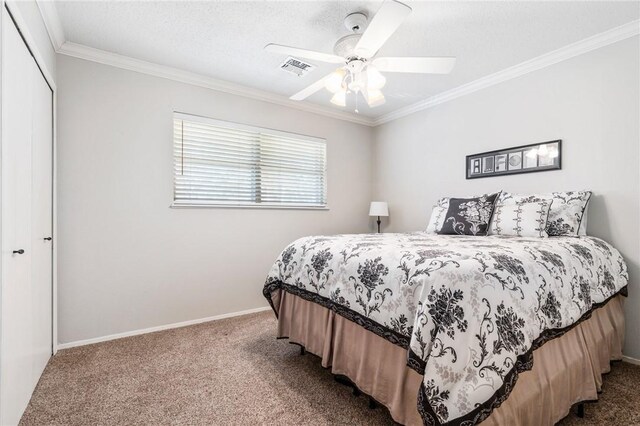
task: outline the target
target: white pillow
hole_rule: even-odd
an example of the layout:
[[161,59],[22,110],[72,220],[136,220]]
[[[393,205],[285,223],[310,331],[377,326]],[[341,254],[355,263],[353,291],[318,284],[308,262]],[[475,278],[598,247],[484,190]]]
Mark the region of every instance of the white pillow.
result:
[[515,195],[507,193],[503,193],[496,204],[491,224],[490,234],[495,235],[529,237],[538,237],[543,238],[548,237],[546,230],[548,217],[553,200],[552,196],[522,195]]
[[554,192],[550,194],[553,198],[553,202],[551,208],[547,224],[547,231],[550,236],[575,236],[586,235],[586,224],[585,215],[591,195],[591,191],[570,191],[568,192]]
[[433,208],[428,225],[425,232],[432,234],[437,234],[442,228],[448,210],[449,204],[449,197],[445,197],[438,200]]
[[521,199],[528,197],[541,198],[551,198],[553,201],[549,210],[546,231],[549,236],[575,236],[586,235],[586,214],[588,205],[591,195],[591,191],[569,191],[567,192],[556,192],[545,194],[533,194],[521,195],[503,192],[498,200],[497,204],[510,198]]
[[589,197],[586,204],[580,225],[578,232],[579,237],[580,236],[586,236],[587,234],[588,211],[589,206],[591,197]]

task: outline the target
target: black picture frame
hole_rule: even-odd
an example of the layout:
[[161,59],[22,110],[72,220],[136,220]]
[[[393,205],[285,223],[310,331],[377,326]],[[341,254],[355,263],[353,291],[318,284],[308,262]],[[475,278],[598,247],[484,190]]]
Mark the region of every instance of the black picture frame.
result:
[[[471,179],[537,172],[553,170],[560,170],[562,166],[562,139],[530,144],[479,153],[466,156],[465,163],[466,179]],[[544,155],[539,153],[544,150]]]

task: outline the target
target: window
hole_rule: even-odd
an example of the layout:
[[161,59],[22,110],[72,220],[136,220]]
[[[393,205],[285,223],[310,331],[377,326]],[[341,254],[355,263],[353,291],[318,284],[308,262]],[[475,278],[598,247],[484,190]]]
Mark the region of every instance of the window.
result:
[[326,141],[322,139],[182,114],[174,112],[174,206],[225,206],[302,207],[317,208],[326,206]]

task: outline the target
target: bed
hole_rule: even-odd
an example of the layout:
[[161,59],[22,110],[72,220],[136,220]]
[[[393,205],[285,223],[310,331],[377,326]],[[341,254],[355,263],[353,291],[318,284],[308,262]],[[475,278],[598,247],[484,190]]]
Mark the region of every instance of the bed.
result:
[[375,234],[304,237],[287,246],[272,267],[262,291],[278,317],[278,337],[286,337],[322,358],[323,365],[346,377],[388,409],[395,421],[404,424],[454,425],[495,424],[553,424],[565,416],[574,403],[597,398],[602,374],[608,370],[610,360],[620,359],[624,333],[623,300],[628,279],[626,266],[620,252],[599,238],[585,236],[542,238],[442,235],[420,232],[400,234]]

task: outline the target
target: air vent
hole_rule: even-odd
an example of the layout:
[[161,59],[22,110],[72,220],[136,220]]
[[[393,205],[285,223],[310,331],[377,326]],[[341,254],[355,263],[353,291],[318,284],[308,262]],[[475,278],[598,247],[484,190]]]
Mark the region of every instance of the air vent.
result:
[[288,72],[296,75],[299,77],[305,75],[311,71],[316,67],[293,57],[288,57],[280,66],[281,69]]

